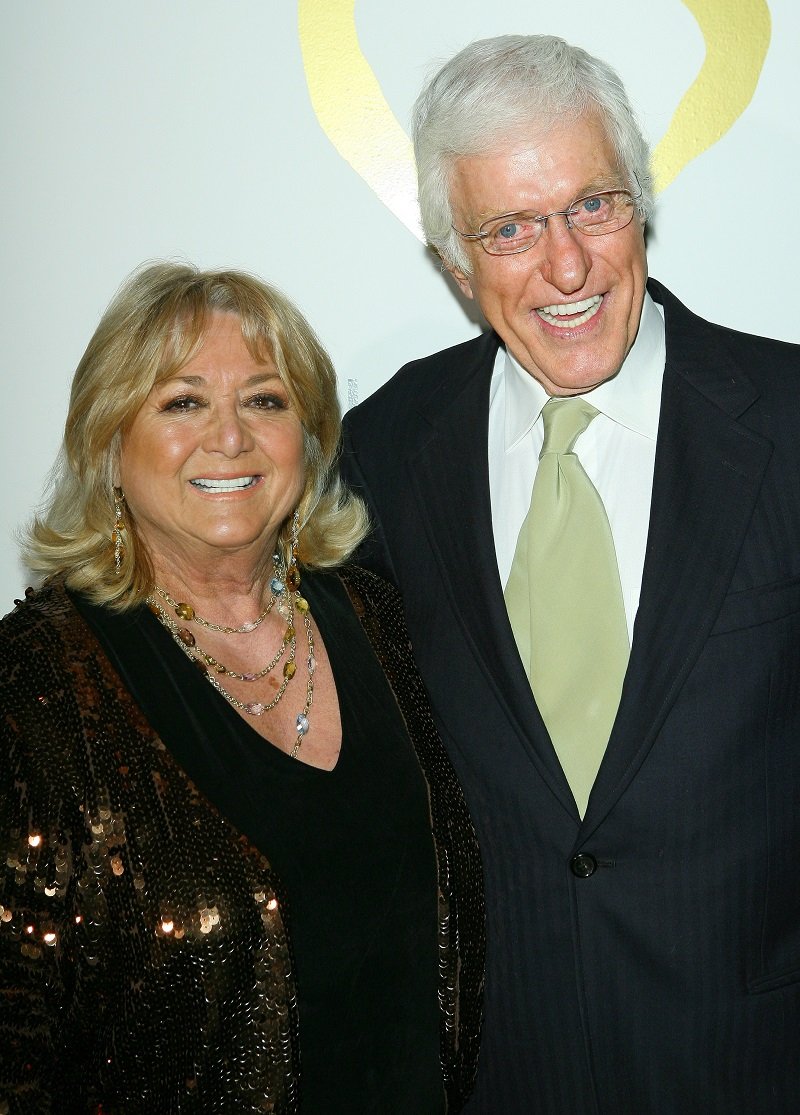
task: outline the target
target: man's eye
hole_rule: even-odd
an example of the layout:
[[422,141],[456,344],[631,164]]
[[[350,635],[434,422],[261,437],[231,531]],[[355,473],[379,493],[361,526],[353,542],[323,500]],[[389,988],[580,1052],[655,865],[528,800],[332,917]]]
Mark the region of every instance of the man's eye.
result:
[[510,217],[490,227],[488,233],[489,242],[501,251],[523,244],[529,240],[538,238],[538,229],[535,219],[524,213],[518,216]]
[[504,239],[512,239],[519,234],[520,226],[517,222],[509,222],[499,227],[497,231],[498,236]]
[[605,194],[594,195],[581,200],[575,214],[580,220],[596,222],[604,220],[610,217],[612,213],[611,197]]

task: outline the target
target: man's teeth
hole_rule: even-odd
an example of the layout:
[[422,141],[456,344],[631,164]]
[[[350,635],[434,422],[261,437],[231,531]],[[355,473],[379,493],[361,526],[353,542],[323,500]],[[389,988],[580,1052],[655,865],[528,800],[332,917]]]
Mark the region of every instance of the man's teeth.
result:
[[253,485],[258,477],[251,476],[226,479],[197,478],[190,481],[192,485],[205,491],[233,491],[245,489]]
[[[542,319],[550,324],[563,329],[574,328],[588,321],[597,311],[602,301],[602,296],[596,295],[573,303],[557,304],[539,308],[535,310]],[[570,320],[559,320],[566,317]]]

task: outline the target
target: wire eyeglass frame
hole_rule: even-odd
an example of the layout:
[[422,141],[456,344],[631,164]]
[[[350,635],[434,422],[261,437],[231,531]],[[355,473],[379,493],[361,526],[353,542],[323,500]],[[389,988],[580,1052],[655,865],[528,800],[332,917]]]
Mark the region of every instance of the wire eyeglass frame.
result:
[[[623,229],[631,223],[637,203],[641,200],[643,192],[640,186],[638,194],[632,194],[630,190],[622,189],[599,191],[580,197],[564,209],[542,215],[526,210],[515,211],[489,218],[481,224],[477,232],[464,232],[452,224],[453,230],[465,241],[479,242],[487,254],[500,256],[519,254],[532,248],[540,241],[549,220],[554,217],[564,217],[568,229],[592,236],[607,235]],[[534,229],[524,240],[517,244],[497,250],[489,238],[505,226],[515,223],[522,218]],[[610,218],[595,225],[574,222],[580,206],[587,202],[605,199],[613,199],[611,205],[614,211]]]

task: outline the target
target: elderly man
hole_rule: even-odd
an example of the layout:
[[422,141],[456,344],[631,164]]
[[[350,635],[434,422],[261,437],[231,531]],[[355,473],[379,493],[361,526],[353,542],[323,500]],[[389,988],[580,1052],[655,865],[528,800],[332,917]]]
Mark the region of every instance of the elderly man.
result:
[[800,364],[798,348],[707,324],[647,276],[644,229],[652,204],[648,152],[619,79],[607,65],[554,37],[506,37],[474,43],[446,64],[421,94],[414,113],[420,201],[427,236],[466,297],[476,299],[492,330],[474,340],[409,365],[348,416],[344,468],[371,505],[376,530],[368,559],[401,586],[416,655],[478,827],[486,867],[489,947],[482,1061],[470,1112],[505,1115],[782,1115],[800,1111],[800,493]]

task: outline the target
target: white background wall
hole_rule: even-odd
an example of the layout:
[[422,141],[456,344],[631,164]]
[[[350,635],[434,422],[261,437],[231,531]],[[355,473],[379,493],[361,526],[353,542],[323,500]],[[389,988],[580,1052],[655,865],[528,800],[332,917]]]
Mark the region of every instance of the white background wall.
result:
[[[36,506],[60,440],[71,374],[104,308],[124,276],[144,259],[175,258],[254,271],[280,286],[304,311],[330,350],[339,371],[343,404],[364,397],[407,360],[464,339],[477,329],[420,244],[342,157],[320,127],[308,93],[294,0],[73,0],[2,0],[0,238],[2,252],[0,462],[5,478],[0,516],[0,615],[27,581],[17,560],[12,534]],[[795,0],[768,0],[773,34],[755,94],[742,116],[710,150],[692,162],[661,195],[650,245],[650,270],[699,313],[737,328],[800,342],[796,284],[800,132],[798,63],[800,7]],[[692,10],[738,20],[742,52],[748,50],[748,10],[767,6],[744,0],[596,0],[559,5],[531,0],[362,0],[350,6],[362,49],[396,118],[406,127],[412,101],[431,63],[445,58],[474,38],[510,32],[561,34],[609,60],[622,74],[650,141],[657,143],[704,61],[706,45]],[[304,0],[322,19],[343,0]],[[332,36],[326,48],[334,65],[342,45]]]

